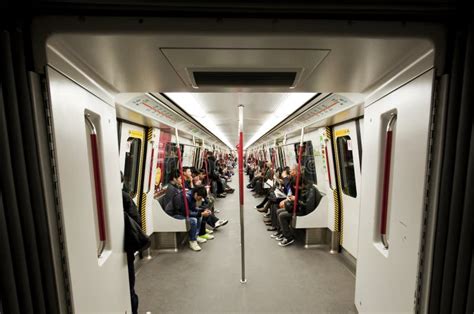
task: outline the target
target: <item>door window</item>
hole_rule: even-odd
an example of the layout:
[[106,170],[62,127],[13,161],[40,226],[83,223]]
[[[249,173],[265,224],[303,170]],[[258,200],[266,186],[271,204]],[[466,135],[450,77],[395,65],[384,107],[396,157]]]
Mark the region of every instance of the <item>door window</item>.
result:
[[125,159],[124,180],[124,190],[129,192],[134,198],[137,193],[138,183],[139,170],[140,154],[142,142],[141,139],[129,137],[127,141],[130,147],[130,151],[126,153]]
[[356,198],[357,194],[354,165],[353,156],[353,152],[352,141],[350,136],[346,135],[346,136],[337,137],[337,149],[341,179],[341,184],[343,193],[349,196]]

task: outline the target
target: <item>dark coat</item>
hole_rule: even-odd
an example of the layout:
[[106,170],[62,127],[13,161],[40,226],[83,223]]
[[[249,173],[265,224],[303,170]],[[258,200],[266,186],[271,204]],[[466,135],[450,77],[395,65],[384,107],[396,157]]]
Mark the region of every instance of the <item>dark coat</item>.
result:
[[297,215],[299,216],[303,216],[308,214],[314,211],[319,204],[321,200],[322,196],[321,194],[314,185],[311,185],[301,196],[298,201],[298,210]]

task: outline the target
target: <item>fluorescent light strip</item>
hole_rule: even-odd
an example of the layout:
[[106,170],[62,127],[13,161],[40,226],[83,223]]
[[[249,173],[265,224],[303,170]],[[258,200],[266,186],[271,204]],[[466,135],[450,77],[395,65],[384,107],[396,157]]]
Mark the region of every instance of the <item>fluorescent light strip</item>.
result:
[[185,93],[166,93],[167,98],[168,97],[196,120],[204,126],[230,148],[233,149],[234,146],[230,144],[229,140],[227,138],[217,126],[215,122],[207,116],[203,108],[191,93]]
[[252,137],[247,143],[243,149],[246,149],[271,129],[290,115],[296,110],[313,97],[314,97],[315,93],[289,93],[287,97],[282,101],[276,110],[266,121]]

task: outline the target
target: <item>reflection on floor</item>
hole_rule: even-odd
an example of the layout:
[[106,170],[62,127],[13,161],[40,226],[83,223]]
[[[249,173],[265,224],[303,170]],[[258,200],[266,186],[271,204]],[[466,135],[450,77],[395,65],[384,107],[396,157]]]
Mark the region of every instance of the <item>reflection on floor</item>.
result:
[[[194,252],[185,246],[177,253],[155,253],[153,259],[141,267],[137,275],[136,291],[140,299],[139,312],[164,313],[168,312],[183,313],[264,313],[318,313],[322,312],[343,313],[355,313],[354,299],[355,278],[337,256],[330,255],[326,248],[304,249],[302,243],[296,243],[287,247],[279,247],[262,222],[262,215],[253,208],[261,199],[254,198],[250,192],[245,191],[245,219],[247,284],[240,284],[241,264],[238,189],[234,193],[217,202],[216,208],[220,209],[219,218],[229,219],[229,223],[215,232],[215,239],[202,244],[202,252]],[[237,177],[234,176],[231,186],[238,187]]]

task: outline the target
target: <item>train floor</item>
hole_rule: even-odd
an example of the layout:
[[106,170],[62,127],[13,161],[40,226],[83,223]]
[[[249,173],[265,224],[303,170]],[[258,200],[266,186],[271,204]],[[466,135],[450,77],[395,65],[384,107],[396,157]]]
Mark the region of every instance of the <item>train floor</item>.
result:
[[191,251],[187,246],[183,246],[178,253],[153,253],[153,258],[137,270],[136,291],[140,298],[139,312],[164,313],[168,312],[183,313],[265,313],[318,313],[322,312],[341,313],[355,313],[354,299],[355,278],[338,256],[329,254],[327,248],[304,249],[303,243],[297,242],[287,247],[281,247],[270,235],[262,221],[262,215],[253,207],[263,199],[254,197],[249,190],[245,189],[245,212],[246,284],[240,284],[241,268],[238,179],[235,175],[230,185],[236,188],[235,192],[216,202],[216,208],[220,210],[217,217],[230,220],[228,224],[215,231],[215,239],[201,245],[203,251],[197,252]]

